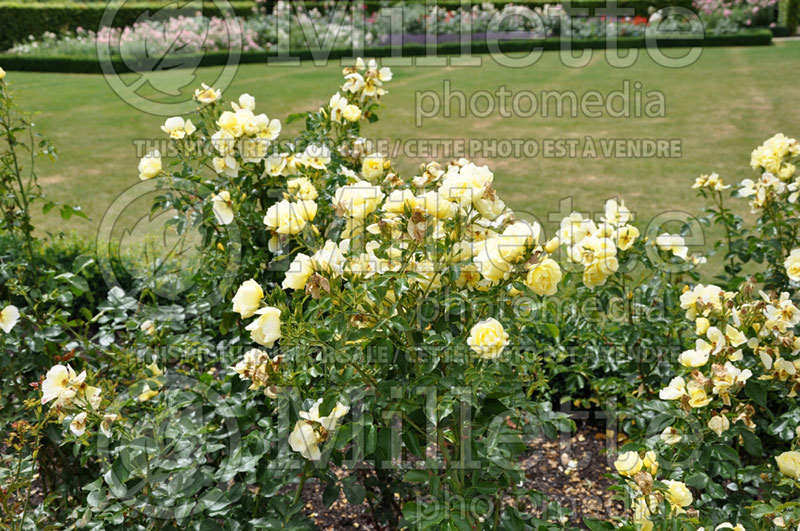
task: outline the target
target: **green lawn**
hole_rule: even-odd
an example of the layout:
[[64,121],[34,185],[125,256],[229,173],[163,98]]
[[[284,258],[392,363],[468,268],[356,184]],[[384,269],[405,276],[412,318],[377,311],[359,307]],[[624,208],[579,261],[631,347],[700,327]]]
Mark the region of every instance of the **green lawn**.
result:
[[[706,48],[698,62],[688,68],[668,69],[654,64],[643,51],[634,66],[624,69],[610,67],[600,51],[586,68],[570,69],[561,64],[557,53],[546,53],[533,67],[518,69],[503,68],[487,58],[481,68],[396,67],[380,122],[365,128],[367,136],[392,139],[534,139],[538,141],[551,138],[679,138],[683,150],[680,158],[552,158],[476,158],[494,170],[497,189],[511,207],[535,212],[544,222],[563,197],[574,196],[576,210],[597,210],[606,198],[619,194],[642,220],[664,210],[677,209],[695,212],[700,205],[689,185],[699,173],[716,171],[731,183],[751,175],[748,164],[751,149],[778,130],[794,136],[800,134],[800,111],[796,73],[800,67],[800,41],[766,47]],[[124,103],[110,89],[101,76],[10,72],[6,80],[14,83],[22,106],[43,112],[37,120],[39,129],[54,142],[61,157],[56,164],[41,163],[41,183],[51,198],[82,205],[92,220],[72,223],[81,237],[92,238],[107,205],[138,178],[134,139],[160,138],[163,118],[142,113]],[[430,90],[442,93],[444,80],[468,96],[479,90],[495,91],[504,84],[510,92],[572,89],[579,95],[592,89],[604,93],[621,89],[624,80],[642,83],[642,91],[662,91],[666,100],[665,118],[562,117],[502,118],[497,112],[487,117],[429,118],[420,129],[414,125],[415,91]],[[256,97],[258,110],[283,120],[291,112],[314,109],[334,92],[342,74],[336,61],[326,68],[304,63],[301,67],[247,65],[240,67],[236,79],[225,95],[231,99],[246,91]],[[397,165],[409,177],[422,159],[401,157]],[[65,230],[57,215],[48,215],[39,222],[46,230]],[[197,82],[216,78],[216,69],[200,69]],[[738,202],[740,212],[746,212],[745,202]]]

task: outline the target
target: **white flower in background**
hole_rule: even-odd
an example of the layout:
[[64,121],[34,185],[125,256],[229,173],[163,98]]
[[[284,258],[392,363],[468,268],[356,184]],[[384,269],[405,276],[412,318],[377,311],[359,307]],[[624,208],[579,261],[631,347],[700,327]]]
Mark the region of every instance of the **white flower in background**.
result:
[[259,316],[256,320],[249,324],[246,328],[251,334],[251,339],[260,345],[271,348],[277,340],[281,338],[281,323],[280,319],[281,311],[277,308],[269,306],[256,311],[255,314]]
[[212,204],[212,209],[217,222],[222,225],[228,225],[234,220],[234,212],[232,208],[231,198],[229,192],[223,190],[211,198]]
[[173,139],[182,139],[191,134],[197,129],[192,123],[191,120],[185,120],[180,117],[173,117],[166,120],[165,124],[161,126],[162,131],[168,134]]
[[148,335],[152,335],[156,333],[156,328],[155,323],[151,320],[145,320],[140,326],[140,330],[144,332],[144,333]]
[[70,430],[75,436],[80,437],[85,433],[86,429],[87,413],[85,412],[81,412],[76,415],[73,419],[70,424]]
[[298,420],[292,432],[289,437],[289,443],[293,451],[300,453],[305,458],[313,461],[320,459],[321,455],[319,444],[321,441],[320,435],[314,430],[312,423],[302,420]]
[[19,311],[17,307],[13,305],[7,305],[0,313],[0,327],[5,333],[9,333],[14,327],[17,323],[19,319],[20,315]]
[[249,279],[240,286],[233,298],[233,311],[240,314],[242,318],[249,318],[253,316],[259,308],[260,304],[264,297],[264,292],[260,285],[253,279]]
[[221,96],[221,91],[217,89],[210,87],[204,83],[202,83],[200,88],[195,90],[194,95],[194,99],[199,102],[203,104],[210,104],[215,102],[219,100]]
[[158,175],[162,169],[161,153],[157,150],[155,150],[150,152],[140,159],[138,166],[139,176],[140,180],[146,180],[151,179]]

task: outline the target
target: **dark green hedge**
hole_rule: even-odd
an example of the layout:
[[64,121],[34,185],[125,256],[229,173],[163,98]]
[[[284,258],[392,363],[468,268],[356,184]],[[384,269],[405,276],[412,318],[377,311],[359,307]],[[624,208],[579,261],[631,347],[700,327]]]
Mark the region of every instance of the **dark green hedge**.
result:
[[[0,63],[6,71],[62,72],[73,73],[102,73],[100,65],[96,60],[83,58],[61,57],[42,58],[7,55],[0,55]],[[709,35],[702,39],[666,38],[657,40],[659,47],[696,47],[771,45],[772,33],[768,30],[751,30],[744,32],[727,35]],[[545,50],[559,50],[561,45],[558,37],[542,40],[511,40],[499,42],[499,48],[504,52],[526,52],[538,48]],[[278,56],[276,50],[259,52],[246,52],[241,55],[240,64],[266,63],[268,59]],[[228,52],[208,52],[200,59],[200,66],[215,66],[227,64]],[[572,40],[572,49],[605,49],[607,44],[605,38]],[[620,37],[617,42],[617,48],[641,48],[646,46],[645,38],[641,37]],[[405,44],[400,51],[403,56],[423,56],[428,54],[426,46],[421,44]],[[460,42],[442,43],[437,46],[437,55],[458,55],[462,52]],[[389,46],[368,48],[364,55],[371,57],[385,57],[397,54],[398,50]],[[320,58],[338,59],[344,57],[352,57],[352,50],[348,49],[331,50],[327,55],[320,53],[315,54]],[[471,43],[472,54],[484,54],[490,51],[488,43],[484,41]],[[305,49],[292,51],[292,56],[305,60],[313,59],[315,53]],[[131,71],[132,67],[115,58],[113,64],[116,71],[121,73]],[[191,60],[187,64],[195,64]]]
[[[106,7],[106,3],[4,2],[0,2],[0,50],[4,50],[32,35],[38,37],[47,31],[58,32],[74,29],[78,27],[95,30],[99,27]],[[164,9],[165,1],[123,3],[112,20],[111,26],[122,27],[135,23],[147,9],[154,17],[157,12],[159,18],[182,14],[189,15],[196,13],[194,9]],[[254,1],[233,1],[229,4],[239,16],[246,16],[252,13]],[[209,0],[203,3],[203,12],[208,16],[221,15],[220,10]]]

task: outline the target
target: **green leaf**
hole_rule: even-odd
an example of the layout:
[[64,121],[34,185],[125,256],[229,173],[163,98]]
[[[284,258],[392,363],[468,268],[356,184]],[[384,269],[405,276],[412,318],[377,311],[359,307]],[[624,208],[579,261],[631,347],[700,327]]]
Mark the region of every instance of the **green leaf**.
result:
[[744,389],[746,395],[754,401],[758,405],[766,409],[767,407],[767,396],[764,384],[754,379],[749,379]]
[[763,456],[763,446],[759,438],[752,432],[746,429],[744,429],[740,432],[744,442],[744,448],[746,452],[753,456]]
[[428,471],[424,470],[410,470],[404,475],[404,480],[411,483],[423,483],[427,482],[430,478]]

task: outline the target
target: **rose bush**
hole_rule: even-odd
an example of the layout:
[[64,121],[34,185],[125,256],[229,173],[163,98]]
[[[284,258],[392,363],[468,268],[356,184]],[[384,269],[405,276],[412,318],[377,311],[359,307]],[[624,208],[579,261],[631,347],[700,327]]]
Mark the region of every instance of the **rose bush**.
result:
[[[170,149],[145,155],[133,173],[170,189],[155,200],[153,210],[169,212],[175,232],[199,231],[202,253],[191,293],[165,302],[150,279],[134,279],[130,290],[116,286],[99,298],[93,286],[93,260],[85,257],[32,276],[25,268],[43,263],[30,221],[30,202],[42,200],[37,188],[23,187],[13,149],[3,154],[4,227],[16,236],[4,263],[0,325],[5,367],[16,375],[3,384],[3,412],[15,422],[4,442],[14,453],[1,461],[3,523],[18,530],[62,523],[82,528],[313,528],[302,499],[308,480],[320,483],[327,506],[344,496],[352,504],[365,504],[376,527],[423,529],[563,529],[570,512],[526,487],[522,457],[536,455],[539,440],[575,428],[561,404],[604,413],[616,421],[622,448],[609,447],[616,493],[629,509],[621,529],[723,529],[796,528],[800,521],[797,498],[800,443],[798,305],[793,293],[800,278],[796,166],[800,151],[796,140],[778,134],[753,151],[750,165],[759,174],[734,189],[715,174],[699,176],[693,186],[712,203],[699,218],[655,220],[645,226],[620,197],[606,200],[597,215],[567,214],[551,237],[534,216],[510,210],[498,195],[490,168],[464,159],[423,164],[415,175],[403,179],[390,159],[371,148],[360,128],[375,119],[393,78],[392,70],[361,59],[343,70],[342,85],[319,109],[286,118],[305,121],[305,129],[291,141],[281,137],[281,124],[246,93],[227,105],[214,87],[197,88],[195,115],[169,118],[160,129]],[[712,280],[694,269],[707,260],[691,243],[700,225],[718,224],[725,238],[711,250],[724,269]],[[726,201],[728,193],[746,199],[757,221],[750,229]],[[19,132],[5,82],[1,79],[6,138]],[[13,148],[50,150],[47,144],[7,142]],[[586,519],[590,529],[612,529],[618,524]],[[43,491],[42,504],[30,503],[35,489]]]

